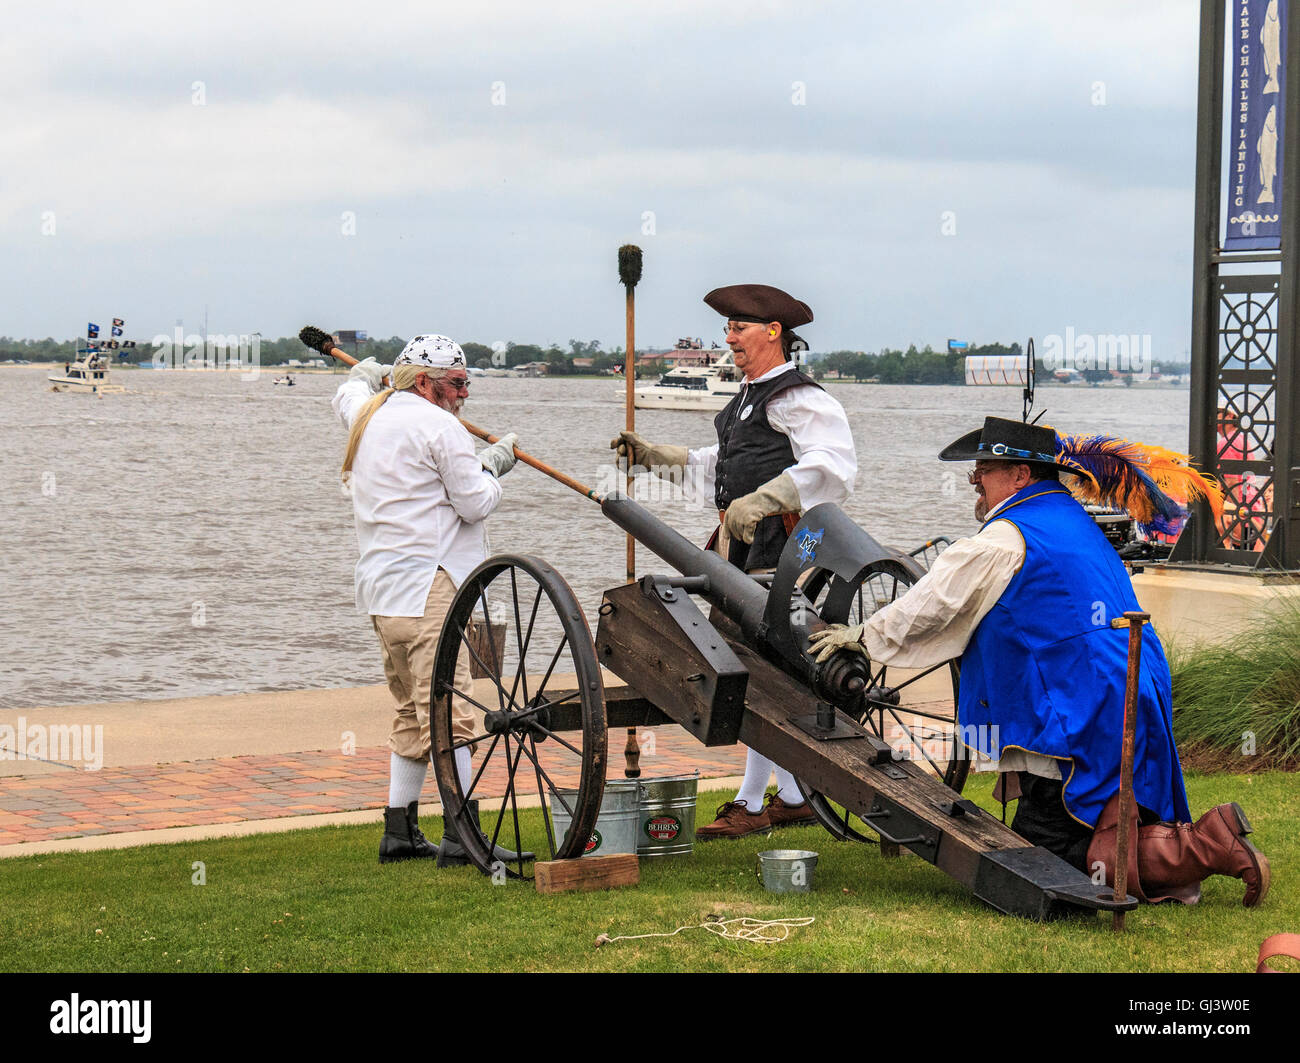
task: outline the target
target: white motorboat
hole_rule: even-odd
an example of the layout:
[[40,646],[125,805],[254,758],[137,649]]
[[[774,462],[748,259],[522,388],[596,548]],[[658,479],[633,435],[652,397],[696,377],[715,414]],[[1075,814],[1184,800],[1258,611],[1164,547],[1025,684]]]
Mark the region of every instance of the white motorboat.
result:
[[691,365],[680,365],[667,372],[655,384],[638,384],[634,390],[634,406],[639,409],[658,409],[716,411],[722,410],[740,390],[744,374],[735,366],[731,350],[706,351],[704,361]]
[[52,383],[51,391],[71,391],[95,394],[124,393],[126,389],[122,385],[110,383],[110,372],[108,360],[101,352],[92,350],[78,350],[81,358],[65,365],[64,372],[61,376],[52,375],[47,378]]

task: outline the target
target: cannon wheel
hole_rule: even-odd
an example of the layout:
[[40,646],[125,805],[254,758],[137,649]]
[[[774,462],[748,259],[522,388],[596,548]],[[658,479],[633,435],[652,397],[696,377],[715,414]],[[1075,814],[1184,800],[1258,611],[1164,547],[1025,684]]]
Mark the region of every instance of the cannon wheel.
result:
[[[922,754],[913,759],[958,793],[963,789],[969,771],[970,761],[954,741],[947,761],[927,753],[927,735],[917,733],[917,725],[905,722],[906,717],[920,715],[922,719],[931,719],[942,731],[956,728],[959,672],[954,660],[918,672],[902,681],[897,689],[901,692],[909,685],[931,674],[948,672],[951,683],[951,701],[927,705],[922,711],[908,707],[898,708],[884,701],[868,699],[858,720],[867,730],[883,740],[890,741],[887,732],[902,730],[905,743]],[[885,562],[871,565],[865,570],[844,616],[821,615],[830,622],[858,624],[905,592],[920,577],[896,563]],[[816,818],[838,840],[850,840],[873,843],[878,839],[874,832],[861,830],[861,821],[825,795],[799,783]],[[871,687],[886,688],[891,684],[890,667],[873,663]],[[826,584],[817,572],[804,588],[821,606],[825,599]]]
[[[487,560],[472,572],[459,589],[442,627],[431,688],[432,756],[446,819],[454,825],[472,863],[483,871],[518,878],[533,877],[523,858],[502,862],[493,858],[494,845],[515,852],[534,851],[539,859],[581,857],[593,833],[605,784],[607,738],[603,686],[590,629],[568,583],[543,560],[527,555],[500,555]],[[452,691],[474,708],[471,737],[453,736]],[[463,795],[457,781],[454,750],[468,746],[473,753],[468,791]],[[456,685],[456,661],[463,652],[477,677],[468,691]],[[570,828],[560,837],[551,809],[566,815]],[[536,815],[521,816],[521,809],[540,804],[541,827],[536,826]],[[479,800],[479,822],[473,820],[468,800]]]

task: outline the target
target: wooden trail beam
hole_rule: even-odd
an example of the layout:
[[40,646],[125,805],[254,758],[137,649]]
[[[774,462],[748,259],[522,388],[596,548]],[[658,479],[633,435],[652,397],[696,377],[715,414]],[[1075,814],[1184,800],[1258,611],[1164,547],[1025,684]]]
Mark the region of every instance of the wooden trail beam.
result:
[[1137,899],[1114,900],[1116,894],[1042,847],[1033,846],[993,816],[943,784],[934,774],[910,761],[900,760],[892,747],[839,713],[839,723],[858,736],[823,741],[796,724],[797,718],[817,715],[818,700],[808,687],[757,653],[744,641],[739,627],[716,609],[708,619],[696,610],[673,619],[659,605],[659,597],[637,593],[638,588],[625,586],[607,590],[595,646],[601,665],[626,681],[629,696],[637,693],[709,746],[741,742],[775,761],[808,785],[861,818],[886,843],[909,849],[953,878],[997,910],[1042,920],[1075,911],[1133,909]]
[[820,742],[790,721],[816,712],[816,699],[802,686],[740,642],[728,639],[734,652],[751,673],[738,739],[793,772],[796,776],[857,815],[886,841],[907,848],[964,885],[983,901],[1004,912],[1043,920],[1081,909],[1108,910],[1136,907],[1136,898],[1114,903],[1110,887],[1094,885],[1088,876],[1041,847],[1032,846],[995,817],[962,797],[913,761],[894,759],[892,748],[864,730],[863,738]]

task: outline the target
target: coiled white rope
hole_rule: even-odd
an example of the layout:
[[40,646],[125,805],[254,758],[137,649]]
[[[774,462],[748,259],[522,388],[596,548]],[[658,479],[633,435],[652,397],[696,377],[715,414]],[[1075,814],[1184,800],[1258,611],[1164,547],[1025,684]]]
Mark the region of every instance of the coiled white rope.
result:
[[704,929],[717,936],[725,939],[767,944],[781,943],[787,939],[793,929],[813,925],[816,917],[796,917],[772,920],[760,920],[744,917],[724,920],[718,917],[710,917],[703,923],[680,927],[669,933],[654,933],[613,936],[601,934],[596,938],[595,947],[618,941],[661,937],[668,938],[690,929]]

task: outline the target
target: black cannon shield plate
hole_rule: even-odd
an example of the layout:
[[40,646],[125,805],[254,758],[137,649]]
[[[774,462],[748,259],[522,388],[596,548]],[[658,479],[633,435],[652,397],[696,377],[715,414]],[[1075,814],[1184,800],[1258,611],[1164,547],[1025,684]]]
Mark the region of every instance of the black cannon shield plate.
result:
[[[896,564],[914,580],[924,574],[912,559],[878,543],[834,504],[827,503],[809,509],[791,534],[780,557],[770,591],[764,621],[766,641],[787,660],[802,665],[806,659],[806,638],[821,622],[844,622],[865,569],[872,564]],[[818,613],[809,608],[797,608],[802,596],[797,588],[806,571],[823,570],[830,582]]]
[[748,672],[725,641],[684,591],[647,581],[605,591],[595,643],[599,662],[626,682],[635,691],[708,746],[735,744],[744,711]]

